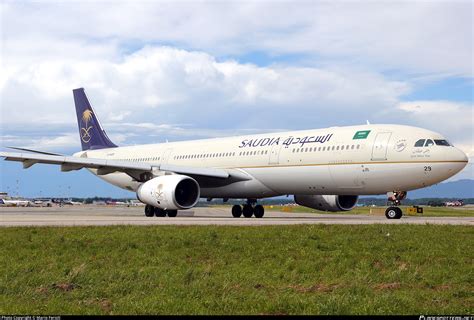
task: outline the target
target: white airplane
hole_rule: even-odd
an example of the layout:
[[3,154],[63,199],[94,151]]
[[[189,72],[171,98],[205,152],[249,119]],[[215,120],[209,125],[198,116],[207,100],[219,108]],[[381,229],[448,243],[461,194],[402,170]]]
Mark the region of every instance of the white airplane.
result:
[[[231,137],[123,147],[118,147],[108,138],[86,96],[83,88],[73,90],[82,149],[81,151],[69,156],[18,148],[32,153],[0,152],[6,160],[23,162],[23,167],[28,168],[37,163],[60,164],[62,172],[86,168],[99,177],[116,186],[136,193],[138,199],[145,204],[145,216],[177,216],[177,210],[193,208],[200,198],[248,199],[243,206],[234,205],[231,212],[234,217],[264,217],[264,208],[256,203],[258,199],[283,195],[294,195],[295,203],[322,211],[348,211],[355,207],[359,195],[388,194],[395,204],[399,204],[409,190],[426,187],[440,182],[456,174],[466,166],[468,159],[462,151],[452,145],[438,133],[416,127],[384,124],[340,127]],[[388,219],[399,219],[402,215],[401,209],[395,205],[388,208],[385,213]]]
[[23,206],[21,207],[30,206],[31,204],[31,202],[27,200],[6,199],[0,199],[0,205],[9,206]]

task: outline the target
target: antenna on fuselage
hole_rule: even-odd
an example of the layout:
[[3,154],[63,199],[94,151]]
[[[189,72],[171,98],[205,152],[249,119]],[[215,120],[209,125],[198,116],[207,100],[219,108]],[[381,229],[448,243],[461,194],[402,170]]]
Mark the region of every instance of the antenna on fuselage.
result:
[[367,125],[371,125],[370,124],[369,120],[366,120]]

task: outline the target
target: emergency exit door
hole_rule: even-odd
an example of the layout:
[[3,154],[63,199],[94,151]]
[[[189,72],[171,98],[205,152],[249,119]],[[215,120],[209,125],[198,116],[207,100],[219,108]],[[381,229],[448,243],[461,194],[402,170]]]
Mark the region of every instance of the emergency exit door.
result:
[[273,145],[270,151],[269,158],[269,164],[279,164],[280,151],[282,146],[277,144],[278,145]]
[[172,150],[173,149],[169,148],[167,149],[166,149],[162,155],[162,159],[161,163],[166,164],[168,163],[169,158],[172,151]]

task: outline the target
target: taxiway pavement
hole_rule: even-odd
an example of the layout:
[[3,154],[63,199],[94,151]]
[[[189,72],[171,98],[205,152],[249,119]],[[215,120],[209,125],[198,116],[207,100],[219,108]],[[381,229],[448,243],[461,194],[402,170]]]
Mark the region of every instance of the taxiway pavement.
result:
[[0,226],[6,227],[11,226],[93,226],[116,225],[222,225],[245,226],[274,225],[319,224],[347,224],[351,225],[368,224],[421,224],[454,225],[474,225],[474,217],[437,217],[405,216],[399,220],[389,220],[382,216],[343,214],[326,214],[282,212],[266,211],[264,218],[232,218],[229,207],[198,207],[190,210],[178,212],[178,216],[174,218],[164,217],[144,217],[143,207],[129,207],[95,206],[83,205],[85,206],[41,207],[0,207]]

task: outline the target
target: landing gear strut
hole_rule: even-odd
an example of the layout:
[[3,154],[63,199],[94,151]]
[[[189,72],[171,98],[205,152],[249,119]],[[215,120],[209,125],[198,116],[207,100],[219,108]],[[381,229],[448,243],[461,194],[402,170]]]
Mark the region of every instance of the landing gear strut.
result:
[[407,195],[407,191],[393,191],[395,192],[388,193],[388,203],[390,206],[386,209],[385,214],[385,216],[389,219],[399,219],[401,218],[403,214],[402,210],[398,207],[401,203],[401,200],[405,199]]
[[150,205],[146,205],[145,208],[145,216],[148,217],[154,217],[152,216],[160,217],[164,217],[168,216],[169,217],[176,217],[177,215],[177,210],[165,210],[160,208],[154,207]]
[[246,218],[252,218],[250,217],[254,216],[257,218],[262,218],[264,215],[264,207],[261,205],[257,205],[256,203],[256,199],[248,199],[246,204],[242,205],[243,206],[238,205],[234,205],[232,208],[232,216],[236,218],[238,218],[242,216],[242,215]]

